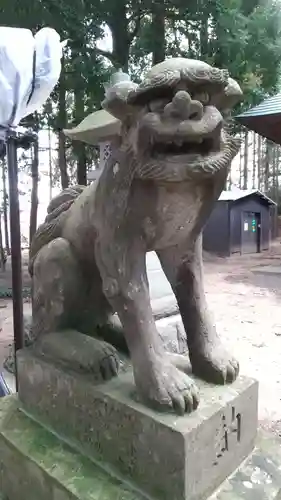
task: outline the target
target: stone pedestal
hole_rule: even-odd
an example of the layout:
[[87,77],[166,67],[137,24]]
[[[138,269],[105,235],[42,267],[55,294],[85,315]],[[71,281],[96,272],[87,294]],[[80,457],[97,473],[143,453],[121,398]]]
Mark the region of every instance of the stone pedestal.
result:
[[255,381],[241,377],[232,386],[216,387],[198,381],[201,393],[201,405],[195,413],[183,417],[159,414],[144,407],[135,400],[134,387],[131,372],[124,373],[109,383],[97,385],[88,377],[75,374],[34,354],[31,349],[20,352],[18,357],[19,389],[19,398],[22,409],[42,424],[50,428],[74,449],[93,460],[97,466],[130,487],[141,497],[159,500],[205,500],[239,465],[253,449],[257,430],[257,411],[258,385]]
[[[109,472],[103,469],[83,454],[68,445],[61,439],[21,411],[15,396],[0,399],[0,500],[146,500],[151,499],[115,477]],[[254,450],[233,474],[221,484],[218,490],[208,500],[281,500],[281,448],[279,439],[270,434],[259,433]]]
[[19,409],[18,400],[13,396],[9,396],[0,400],[0,500],[144,500],[144,498],[127,485],[109,474],[82,454],[70,447],[55,435],[26,415]]

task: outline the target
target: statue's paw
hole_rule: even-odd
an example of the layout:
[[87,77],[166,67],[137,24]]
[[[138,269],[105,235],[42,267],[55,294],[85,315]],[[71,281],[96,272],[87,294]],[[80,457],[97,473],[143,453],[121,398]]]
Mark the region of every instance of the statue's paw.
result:
[[172,410],[179,415],[192,412],[198,407],[199,401],[199,393],[197,388],[192,379],[186,374],[178,369],[167,361],[160,361],[154,365],[152,377],[148,378],[144,376],[141,384],[136,384],[144,400],[146,400],[148,404],[158,411],[168,411]]
[[119,368],[120,362],[119,356],[117,350],[111,345],[105,342],[100,342],[98,351],[97,352],[97,365],[99,365],[99,368],[102,379],[106,381],[118,375]]
[[[118,375],[120,364],[120,359],[117,350],[110,343],[93,338],[88,338],[87,343],[81,351],[81,355],[78,360],[82,370],[93,375],[97,381],[107,381]],[[76,354],[77,356],[77,349]]]
[[106,342],[90,336],[84,335],[74,330],[64,330],[47,334],[42,336],[37,339],[33,347],[38,353],[42,354],[50,359],[56,360],[68,366],[74,371],[84,374],[88,374],[98,383],[104,381],[109,380],[118,374],[120,362],[119,356],[117,350],[110,344]]
[[190,357],[191,358],[192,370],[195,375],[211,383],[218,384],[223,384],[232,383],[237,377],[239,373],[239,362],[230,354],[227,351],[219,341],[216,345],[211,345],[201,351],[192,353]]

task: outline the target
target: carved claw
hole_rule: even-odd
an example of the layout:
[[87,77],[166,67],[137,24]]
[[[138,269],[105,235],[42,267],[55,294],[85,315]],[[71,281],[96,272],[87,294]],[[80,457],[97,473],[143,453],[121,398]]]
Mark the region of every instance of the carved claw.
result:
[[219,341],[216,345],[205,346],[202,352],[190,353],[190,357],[192,366],[192,370],[195,375],[211,383],[225,385],[223,384],[231,383],[236,379],[239,373],[239,364],[237,360],[227,352],[227,351]]
[[198,407],[199,401],[199,395],[198,390],[192,379],[187,375],[168,362],[164,355],[163,359],[158,359],[153,365],[152,372],[148,378],[143,376],[143,370],[140,379],[135,375],[136,386],[140,395],[145,402],[156,410],[161,412],[172,410],[179,415],[192,412]]
[[[109,345],[106,345],[104,354],[104,358],[99,360],[99,367],[101,374],[102,378],[106,381],[111,379],[113,377],[118,375],[119,367],[120,363],[118,355],[116,349]],[[108,350],[108,352],[105,351]]]

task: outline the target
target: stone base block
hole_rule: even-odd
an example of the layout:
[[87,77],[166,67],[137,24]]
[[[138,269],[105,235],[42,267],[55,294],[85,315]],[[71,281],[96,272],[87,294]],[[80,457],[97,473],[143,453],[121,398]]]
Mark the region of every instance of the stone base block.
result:
[[74,374],[59,366],[35,355],[31,350],[27,349],[19,353],[18,361],[19,385],[19,397],[25,411],[52,429],[74,446],[119,477],[144,492],[145,496],[160,500],[205,500],[239,465],[253,449],[257,430],[257,411],[258,383],[242,376],[232,386],[216,387],[197,381],[201,391],[201,403],[198,411],[184,417],[158,414],[138,403],[134,398],[134,386],[131,372],[125,373],[105,384],[95,386],[91,377]]
[[24,414],[19,410],[17,398],[13,395],[0,399],[0,500],[145,500],[142,496],[104,471],[87,458],[72,449],[51,433]]
[[[71,448],[54,435],[19,410],[17,398],[13,396],[0,399],[0,500],[147,500],[148,498],[121,482],[99,467],[90,460]],[[263,433],[258,434],[257,446],[247,459],[221,486],[208,500],[281,500],[281,441],[272,435]]]

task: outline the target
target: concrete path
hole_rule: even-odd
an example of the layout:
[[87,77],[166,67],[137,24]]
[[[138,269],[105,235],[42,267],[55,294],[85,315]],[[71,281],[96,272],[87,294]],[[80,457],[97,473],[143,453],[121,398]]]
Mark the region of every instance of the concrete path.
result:
[[254,272],[260,274],[267,274],[280,275],[281,273],[281,265],[269,265],[267,266],[261,266],[254,269]]

